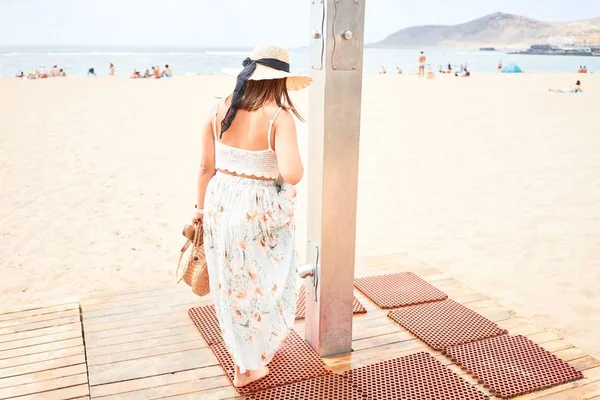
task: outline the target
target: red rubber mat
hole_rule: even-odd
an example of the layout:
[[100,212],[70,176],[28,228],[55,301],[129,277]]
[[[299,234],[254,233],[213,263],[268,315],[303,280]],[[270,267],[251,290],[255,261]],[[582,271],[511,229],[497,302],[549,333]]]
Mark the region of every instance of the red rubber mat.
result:
[[188,309],[188,313],[194,323],[209,346],[222,340],[222,336],[219,324],[216,315],[214,305]]
[[325,400],[364,400],[363,396],[352,388],[349,382],[340,376],[335,374],[332,374],[308,380],[247,395],[244,399],[261,400]]
[[366,400],[394,400],[398,399],[417,400],[479,400],[490,399],[484,394],[444,366],[436,359],[428,353],[423,352],[348,371],[344,375],[352,385],[352,387],[360,391]]
[[[256,392],[331,374],[320,358],[304,340],[296,333],[291,331],[282,347],[268,366],[270,371],[266,377],[247,386],[235,389],[242,395]],[[210,347],[229,378],[233,383],[234,371],[234,364],[223,342],[217,342]]]
[[[301,286],[298,293],[297,302],[296,320],[300,320],[305,319],[306,303],[306,293],[305,286]],[[364,314],[368,312],[364,307],[358,300],[359,299],[354,298],[353,305],[353,314]]]
[[468,344],[447,348],[444,353],[492,392],[495,396],[506,399],[555,386],[583,378],[583,373],[524,337],[520,336],[503,336]]
[[448,298],[447,295],[414,274],[409,272],[361,278],[355,279],[355,287],[382,309],[389,309],[444,300]]
[[501,328],[493,322],[460,304],[450,300],[426,304],[402,308],[388,313],[388,317],[409,331],[436,350],[442,350],[448,347],[472,342],[506,334],[506,330]]

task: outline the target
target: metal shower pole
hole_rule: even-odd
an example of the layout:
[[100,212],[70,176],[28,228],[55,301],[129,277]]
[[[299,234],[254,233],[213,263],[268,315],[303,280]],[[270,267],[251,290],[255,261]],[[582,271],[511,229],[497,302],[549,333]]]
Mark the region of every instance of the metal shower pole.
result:
[[352,332],[353,282],[354,278],[357,193],[363,62],[365,0],[310,0],[312,41],[310,48],[310,61],[313,83],[310,90],[308,184],[308,227],[307,259],[314,269],[299,272],[307,278],[306,327],[306,339],[321,357],[351,352]]

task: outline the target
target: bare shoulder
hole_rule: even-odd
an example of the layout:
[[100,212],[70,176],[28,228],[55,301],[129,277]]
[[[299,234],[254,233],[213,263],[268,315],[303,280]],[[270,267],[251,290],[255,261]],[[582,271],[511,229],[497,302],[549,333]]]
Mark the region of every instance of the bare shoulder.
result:
[[291,127],[295,127],[295,122],[293,114],[290,110],[284,107],[279,114],[278,118],[275,122],[276,127],[281,128],[287,129]]
[[215,105],[213,105],[211,111],[211,115],[214,115],[216,110],[218,114],[223,114],[227,112],[228,106],[226,103],[226,98],[222,98],[215,101],[217,101]]

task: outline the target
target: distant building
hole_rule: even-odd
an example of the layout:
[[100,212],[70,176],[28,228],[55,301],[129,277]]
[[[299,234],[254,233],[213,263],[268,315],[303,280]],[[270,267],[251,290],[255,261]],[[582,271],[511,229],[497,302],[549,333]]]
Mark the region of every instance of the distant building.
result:
[[552,46],[571,46],[575,45],[576,41],[575,36],[552,36],[548,38],[548,44]]
[[588,44],[592,45],[596,45],[600,46],[600,31],[599,33],[595,33],[591,34],[588,35],[586,40]]

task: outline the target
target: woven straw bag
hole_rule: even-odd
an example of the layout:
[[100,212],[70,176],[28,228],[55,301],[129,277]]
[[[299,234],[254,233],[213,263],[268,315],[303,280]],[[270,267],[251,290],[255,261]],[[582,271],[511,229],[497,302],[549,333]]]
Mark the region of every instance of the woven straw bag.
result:
[[[177,278],[177,282],[184,281],[187,285],[191,287],[193,293],[199,296],[205,296],[210,292],[209,277],[204,248],[203,237],[203,230],[202,225],[198,225],[194,226],[186,225],[183,230],[183,234],[188,240],[181,250],[181,254],[176,272]],[[179,270],[184,267],[183,274],[179,277]]]

